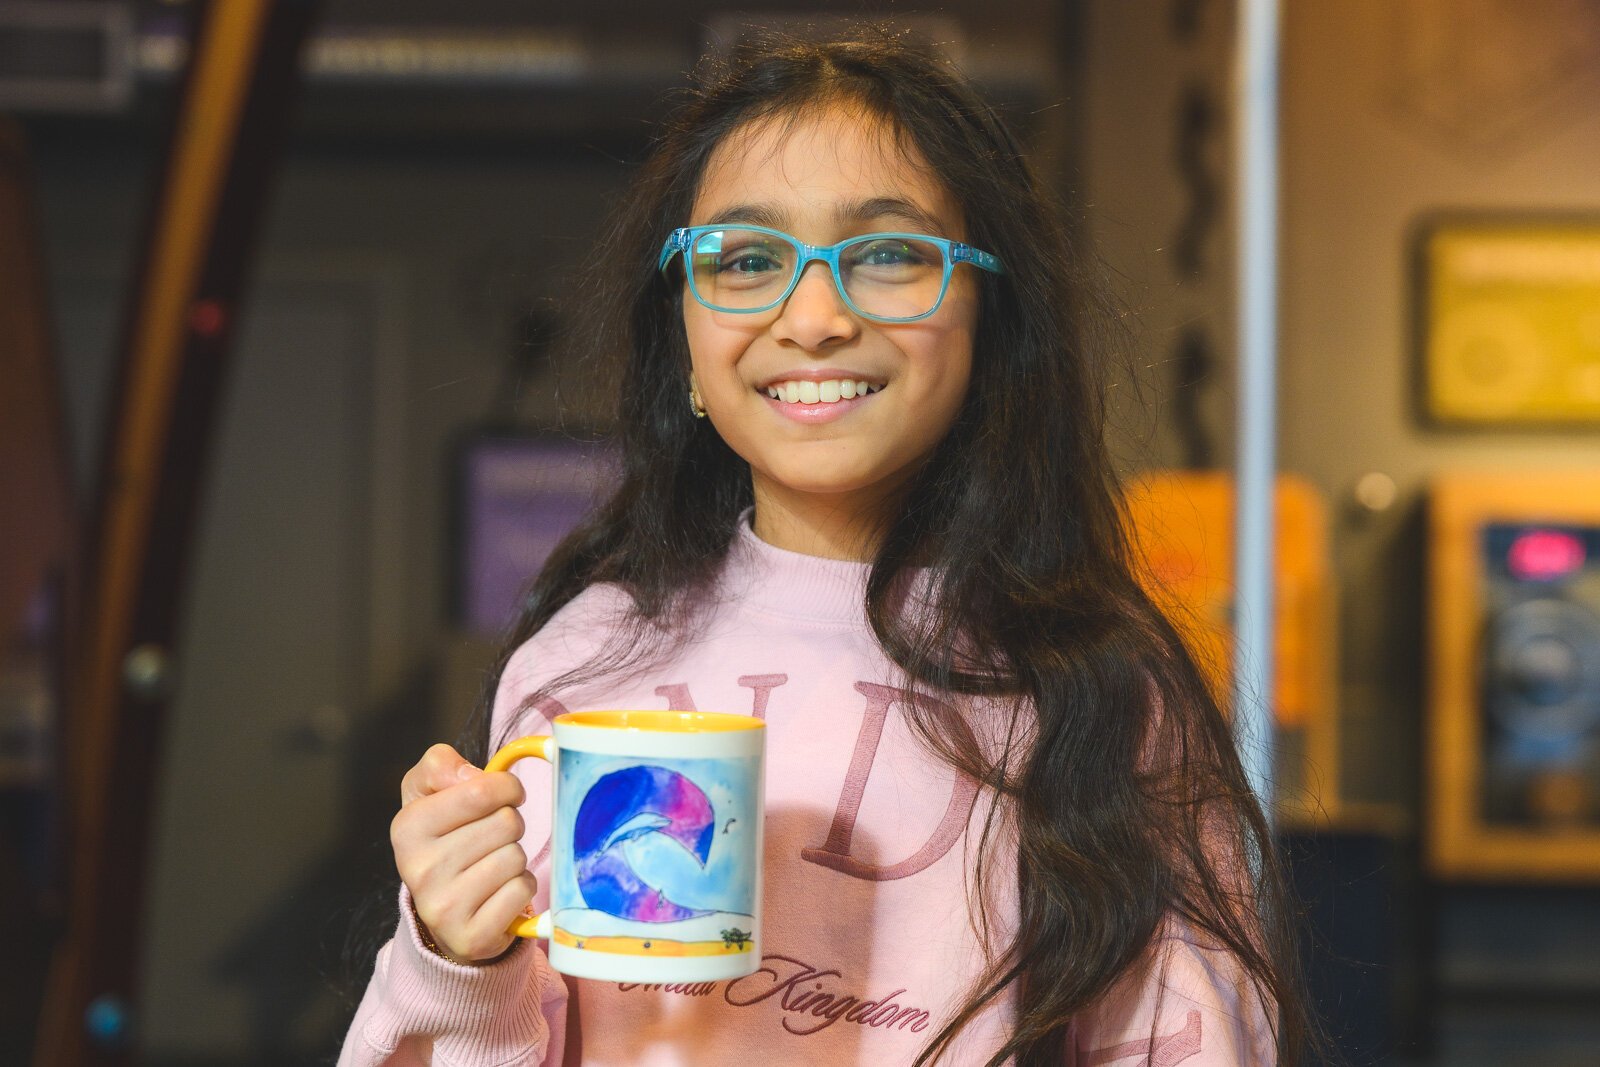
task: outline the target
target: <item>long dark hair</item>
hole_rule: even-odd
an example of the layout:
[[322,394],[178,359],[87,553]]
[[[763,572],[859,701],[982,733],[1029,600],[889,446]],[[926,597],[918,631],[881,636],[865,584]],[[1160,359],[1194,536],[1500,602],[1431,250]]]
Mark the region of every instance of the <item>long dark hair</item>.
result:
[[[866,584],[865,611],[878,641],[912,685],[964,696],[1007,721],[982,725],[1001,745],[975,752],[967,724],[904,705],[929,748],[997,796],[983,839],[1015,839],[1019,909],[1014,934],[962,1007],[924,1049],[918,1063],[933,1063],[965,1024],[1008,989],[1014,990],[1015,1026],[989,1063],[1059,1064],[1071,1019],[1152,954],[1164,922],[1174,918],[1233,954],[1271,1016],[1276,1006],[1281,1058],[1293,1061],[1311,1024],[1292,974],[1287,904],[1264,817],[1244,777],[1224,715],[1179,634],[1141,588],[1105,434],[1107,358],[1098,343],[1109,314],[1015,138],[958,73],[934,54],[888,32],[870,31],[823,43],[764,39],[702,66],[601,243],[606,262],[591,273],[589,315],[573,336],[622,361],[617,419],[623,466],[620,487],[557,551],[533,586],[491,680],[491,692],[511,653],[588,585],[613,582],[630,592],[637,631],[658,630],[713,581],[752,495],[749,466],[688,410],[688,354],[677,282],[657,272],[656,255],[667,232],[686,221],[709,156],[734,129],[846,102],[880,118],[925,160],[962,206],[970,241],[1014,265],[1007,276],[983,275],[970,393],[953,425],[887,523]],[[904,611],[905,580],[926,566],[930,610]],[[992,870],[980,859],[975,885],[979,913]],[[486,750],[489,724],[483,714],[476,743]]]

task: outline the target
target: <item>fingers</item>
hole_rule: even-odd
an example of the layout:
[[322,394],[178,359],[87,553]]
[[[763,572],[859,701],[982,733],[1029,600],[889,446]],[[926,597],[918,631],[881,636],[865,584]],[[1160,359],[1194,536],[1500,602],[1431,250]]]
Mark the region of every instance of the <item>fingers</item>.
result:
[[[496,936],[503,935],[513,921],[523,916],[537,892],[538,884],[536,877],[525,869],[499,886],[474,916],[473,922],[489,933]],[[504,950],[503,945],[495,954]]]
[[538,882],[526,868],[526,856],[519,844],[511,843],[490,853],[435,892],[412,895],[417,911],[434,938],[451,956],[466,963],[492,959],[504,952],[513,939],[506,929],[533,897]]
[[514,806],[521,803],[523,789],[511,774],[479,774],[478,778],[416,802],[400,810],[391,824],[391,841],[401,876],[415,891],[424,880],[452,877],[472,866],[499,847],[519,841],[525,829],[523,819]]
[[418,915],[438,945],[454,958],[467,962],[491,959],[503,952],[512,940],[504,929],[531,898],[537,884],[527,867],[527,857],[519,842],[526,828],[517,808],[526,799],[522,783],[509,772],[481,772],[446,744],[431,747],[402,780],[402,806],[390,826],[397,871],[409,889]]
[[477,769],[449,745],[440,743],[430,747],[419,762],[406,773],[401,784],[401,802],[403,806],[429,795],[440,792],[475,775]]
[[500,808],[521,806],[525,799],[525,792],[521,782],[511,772],[482,772],[474,769],[467,780],[458,782],[444,790],[423,796],[404,806],[396,817],[397,822],[404,820],[428,836],[442,836],[458,828],[483,818]]
[[445,834],[441,840],[441,845],[462,860],[460,870],[471,868],[496,851],[507,845],[519,843],[525,828],[524,820],[516,808],[501,806],[479,819],[467,823]]

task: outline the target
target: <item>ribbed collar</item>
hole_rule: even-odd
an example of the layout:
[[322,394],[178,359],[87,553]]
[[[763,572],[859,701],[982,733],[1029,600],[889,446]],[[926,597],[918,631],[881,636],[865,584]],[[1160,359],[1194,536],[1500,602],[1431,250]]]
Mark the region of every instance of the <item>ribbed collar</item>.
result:
[[756,536],[751,527],[751,510],[742,515],[723,572],[722,595],[727,599],[764,613],[819,623],[866,626],[863,605],[866,584],[871,564],[812,556],[773,546]]

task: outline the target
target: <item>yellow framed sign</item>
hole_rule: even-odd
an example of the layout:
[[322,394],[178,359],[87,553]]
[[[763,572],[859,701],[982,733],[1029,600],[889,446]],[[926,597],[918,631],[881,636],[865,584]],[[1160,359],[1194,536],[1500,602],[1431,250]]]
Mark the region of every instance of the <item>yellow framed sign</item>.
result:
[[1424,858],[1435,877],[1449,881],[1600,883],[1600,469],[1581,470],[1451,471],[1435,476],[1428,502],[1428,704],[1423,742],[1426,789]]
[[1423,414],[1432,422],[1483,426],[1600,425],[1600,218],[1492,219],[1463,217],[1429,220],[1417,239],[1420,371]]

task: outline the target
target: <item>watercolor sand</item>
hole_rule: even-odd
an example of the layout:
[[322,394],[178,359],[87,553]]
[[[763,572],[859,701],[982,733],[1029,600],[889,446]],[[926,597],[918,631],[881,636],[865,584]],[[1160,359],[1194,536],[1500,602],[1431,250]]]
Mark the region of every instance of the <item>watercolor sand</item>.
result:
[[750,915],[722,912],[680,922],[656,924],[621,920],[593,910],[569,908],[555,916],[554,942],[569,947],[616,954],[660,957],[723,956],[752,951],[754,923]]
[[687,942],[656,938],[647,940],[635,937],[602,936],[581,937],[556,927],[553,938],[555,942],[568,947],[612,954],[654,957],[697,957],[724,956],[751,952],[755,946],[751,940],[727,940]]

